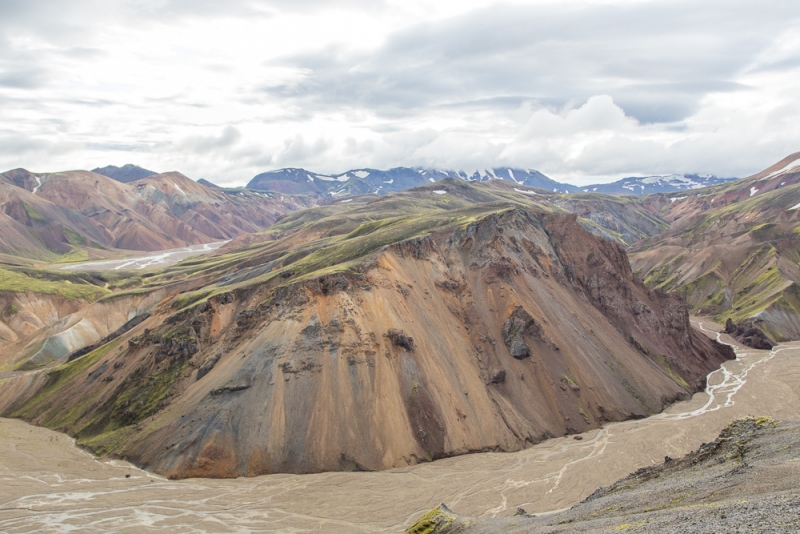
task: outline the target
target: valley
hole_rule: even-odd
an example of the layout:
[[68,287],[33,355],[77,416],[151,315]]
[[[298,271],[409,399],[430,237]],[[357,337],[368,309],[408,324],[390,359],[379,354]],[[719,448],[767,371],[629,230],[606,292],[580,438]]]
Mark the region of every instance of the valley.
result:
[[234,240],[212,254],[184,261],[155,273],[129,278],[130,288],[106,294],[63,321],[3,349],[10,370],[33,370],[55,362],[42,373],[14,378],[0,393],[0,412],[77,435],[79,443],[100,454],[121,456],[171,478],[252,476],[269,473],[389,469],[472,452],[520,450],[551,437],[582,432],[611,422],[651,415],[703,388],[705,375],[734,354],[691,329],[686,305],[674,296],[648,289],[633,275],[622,247],[585,231],[575,217],[533,200],[505,182],[471,183],[450,179],[375,200],[368,198],[295,212],[243,247]]
[[[432,506],[424,498],[444,501],[462,516],[503,517],[519,507],[538,512],[565,509],[598,488],[659,457],[683,455],[716,435],[744,405],[776,417],[796,417],[792,401],[779,408],[770,394],[796,398],[795,385],[752,393],[753,405],[741,395],[754,376],[796,350],[794,283],[800,270],[793,233],[800,197],[795,154],[753,177],[684,191],[620,197],[591,192],[560,194],[509,180],[442,177],[403,191],[332,198],[291,187],[265,192],[229,190],[197,183],[175,173],[136,178],[137,169],[119,170],[129,183],[84,171],[46,175],[5,172],[6,189],[19,197],[5,211],[31,235],[87,235],[101,204],[106,222],[129,218],[112,237],[170,235],[170,228],[189,228],[178,249],[158,240],[142,245],[143,252],[76,241],[68,255],[14,256],[0,270],[0,414],[73,435],[76,445],[101,457],[91,465],[112,480],[121,476],[134,492],[147,488],[180,488],[220,503],[244,490],[275,506],[270,521],[372,531],[406,527]],[[184,526],[184,514],[198,521],[234,521],[173,502],[145,522]],[[690,313],[736,321],[729,331],[758,332],[771,352],[748,348]],[[396,506],[377,506],[374,499],[388,490],[405,493]],[[104,192],[94,200],[66,193],[85,188],[91,179]],[[347,488],[348,496],[322,495],[331,484]],[[115,511],[82,526],[100,529]],[[333,502],[361,495],[364,505]],[[780,380],[796,380],[796,372],[786,367]],[[308,510],[312,502],[329,512]]]
[[85,271],[125,270],[154,269],[163,268],[174,264],[191,257],[208,253],[225,245],[229,241],[219,241],[180,248],[165,250],[143,256],[97,262],[86,262],[69,265],[59,266],[60,270]]
[[[662,462],[665,455],[677,458],[714,438],[733,419],[749,415],[765,415],[780,420],[800,419],[800,344],[786,343],[769,352],[737,347],[737,360],[723,364],[724,370],[711,373],[708,390],[670,407],[663,413],[644,419],[612,424],[577,435],[549,440],[515,453],[480,453],[376,473],[326,473],[306,475],[268,475],[254,478],[167,480],[117,460],[95,460],[64,435],[14,420],[0,419],[0,531],[52,531],[69,526],[86,532],[180,530],[238,531],[242,529],[295,532],[399,532],[442,501],[458,514],[475,517],[507,517],[521,507],[531,514],[565,509],[636,469]],[[709,323],[696,323],[707,331],[715,328]],[[734,343],[723,333],[722,342]],[[625,524],[625,518],[610,526]]]

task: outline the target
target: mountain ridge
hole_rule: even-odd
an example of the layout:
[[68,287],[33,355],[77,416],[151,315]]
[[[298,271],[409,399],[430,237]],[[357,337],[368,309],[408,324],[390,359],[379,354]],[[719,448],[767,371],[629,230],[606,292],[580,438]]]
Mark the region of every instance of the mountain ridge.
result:
[[497,179],[562,194],[586,192],[596,192],[612,194],[643,195],[660,192],[668,192],[694,189],[733,180],[714,176],[678,175],[625,178],[609,184],[598,184],[581,187],[555,181],[536,170],[502,167],[483,169],[469,172],[415,167],[397,167],[385,171],[367,168],[355,169],[338,174],[329,175],[316,173],[300,168],[287,168],[268,171],[256,176],[245,186],[250,189],[298,193],[314,193],[334,196],[361,194],[386,194],[450,178],[472,181],[484,181]]
[[128,183],[143,179],[160,173],[158,173],[132,164],[126,164],[121,167],[118,167],[111,165],[105,167],[92,169],[92,172],[106,176],[122,183]]

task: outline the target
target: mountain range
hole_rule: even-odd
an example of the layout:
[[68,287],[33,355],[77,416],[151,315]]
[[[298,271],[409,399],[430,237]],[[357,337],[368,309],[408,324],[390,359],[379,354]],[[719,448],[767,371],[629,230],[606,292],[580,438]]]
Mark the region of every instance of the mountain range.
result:
[[[555,181],[536,170],[503,167],[477,170],[469,172],[413,167],[398,167],[387,170],[359,169],[331,175],[315,173],[301,168],[287,168],[270,171],[255,176],[247,185],[247,189],[279,192],[287,194],[312,194],[338,196],[349,196],[363,194],[385,194],[399,191],[449,178],[471,181],[483,181],[498,179],[558,193],[596,192],[609,194],[640,195],[697,189],[733,180],[733,178],[719,178],[713,175],[679,174],[663,176],[629,177],[614,182],[580,187]],[[158,173],[130,164],[121,167],[109,166],[95,169],[91,172],[102,174],[120,182],[127,183],[146,178]],[[217,186],[202,178],[198,182],[211,187]]]
[[[101,454],[115,454],[170,477],[257,475],[267,473],[390,468],[478,450],[516,450],[549,437],[584,431],[602,424],[656,412],[704,387],[705,376],[734,353],[692,330],[687,307],[680,297],[649,289],[632,273],[624,250],[614,242],[589,234],[573,216],[506,181],[471,182],[451,178],[378,198],[366,196],[289,214],[254,241],[232,241],[211,255],[186,261],[156,273],[127,277],[125,289],[108,292],[52,329],[4,347],[0,357],[19,371],[64,361],[48,373],[22,377],[0,393],[1,413],[40,422],[76,434],[79,443]],[[96,344],[78,352],[59,349],[80,336]],[[88,334],[99,322],[110,332],[96,342]],[[131,316],[141,317],[133,327],[124,326]]]
[[247,185],[248,189],[277,191],[294,194],[303,193],[313,193],[334,196],[347,196],[363,194],[385,194],[399,191],[449,178],[473,181],[501,180],[558,193],[598,192],[611,194],[644,195],[654,193],[689,190],[719,184],[733,179],[706,175],[702,176],[693,174],[626,178],[612,183],[580,187],[555,181],[538,171],[530,169],[498,168],[484,169],[472,172],[417,168],[399,167],[385,171],[370,169],[358,169],[335,175],[324,175],[297,168],[288,168],[271,171],[257,175]]

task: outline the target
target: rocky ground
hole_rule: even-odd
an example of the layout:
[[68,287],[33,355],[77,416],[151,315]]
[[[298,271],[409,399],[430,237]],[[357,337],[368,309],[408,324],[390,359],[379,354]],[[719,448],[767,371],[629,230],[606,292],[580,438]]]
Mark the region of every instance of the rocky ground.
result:
[[718,438],[680,459],[666,457],[663,464],[641,469],[608,487],[601,488],[575,507],[558,514],[536,517],[520,509],[514,517],[483,519],[470,519],[456,516],[444,505],[432,510],[409,529],[407,533],[446,534],[572,532],[626,531],[635,532],[797,532],[800,527],[800,421],[778,422],[768,417],[750,417],[734,421],[721,432]]

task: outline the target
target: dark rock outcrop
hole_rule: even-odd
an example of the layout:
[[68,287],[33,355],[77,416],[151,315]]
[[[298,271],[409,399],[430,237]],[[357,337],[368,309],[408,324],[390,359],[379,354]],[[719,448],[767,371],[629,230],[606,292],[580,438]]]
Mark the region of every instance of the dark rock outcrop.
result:
[[404,331],[392,328],[388,331],[386,335],[391,341],[394,346],[402,348],[410,352],[414,352],[414,341],[412,337],[406,335]]
[[506,378],[507,373],[505,369],[499,369],[492,373],[490,379],[490,383],[496,384],[504,382]]
[[542,340],[544,336],[541,325],[528,313],[521,306],[517,306],[510,316],[503,325],[502,336],[511,356],[517,359],[523,359],[532,355],[529,345],[524,341],[523,336],[528,335],[535,339]]
[[771,350],[776,344],[757,326],[755,321],[749,321],[741,323],[734,323],[730,318],[726,321],[725,332],[733,337],[738,341],[751,348],[766,350]]

